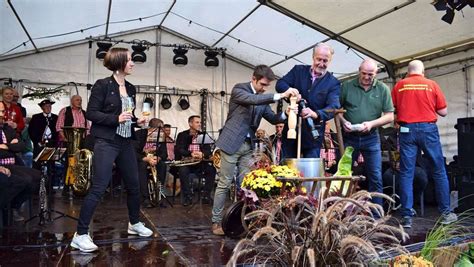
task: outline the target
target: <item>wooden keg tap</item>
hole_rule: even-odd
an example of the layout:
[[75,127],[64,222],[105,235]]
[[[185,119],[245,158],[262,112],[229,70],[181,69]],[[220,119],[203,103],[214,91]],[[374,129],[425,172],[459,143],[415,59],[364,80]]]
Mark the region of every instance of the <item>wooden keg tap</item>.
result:
[[297,107],[297,97],[293,96],[295,97],[290,97],[290,110],[288,116],[288,127],[289,129],[287,133],[287,138],[290,139],[296,139],[296,130],[295,130],[297,123],[297,115],[294,111]]

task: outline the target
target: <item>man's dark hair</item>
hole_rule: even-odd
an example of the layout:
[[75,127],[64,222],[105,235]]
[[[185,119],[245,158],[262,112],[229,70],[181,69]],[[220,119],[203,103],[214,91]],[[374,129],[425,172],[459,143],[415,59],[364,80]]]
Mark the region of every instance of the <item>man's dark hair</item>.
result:
[[191,123],[194,119],[195,118],[200,118],[200,116],[198,115],[193,115],[188,118],[188,123]]
[[149,122],[149,127],[153,128],[157,128],[161,126],[163,123],[164,122],[160,119],[156,118],[152,118]]
[[171,128],[171,125],[169,124],[165,124],[164,123],[163,128]]
[[254,68],[253,76],[257,81],[263,78],[267,78],[270,82],[271,81],[275,80],[275,76],[271,68],[265,65],[259,65]]

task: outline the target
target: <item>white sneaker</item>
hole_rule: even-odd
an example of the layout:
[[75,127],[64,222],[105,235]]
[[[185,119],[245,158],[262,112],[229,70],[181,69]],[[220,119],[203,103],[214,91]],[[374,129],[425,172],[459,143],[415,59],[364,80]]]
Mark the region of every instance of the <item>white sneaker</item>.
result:
[[148,237],[152,235],[153,233],[153,231],[144,226],[145,225],[141,222],[139,222],[133,225],[129,224],[131,223],[129,221],[128,228],[128,234],[138,235],[144,237]]
[[98,248],[93,242],[91,236],[90,238],[89,234],[78,235],[76,231],[71,242],[71,247],[78,249],[83,252],[91,252],[97,250]]

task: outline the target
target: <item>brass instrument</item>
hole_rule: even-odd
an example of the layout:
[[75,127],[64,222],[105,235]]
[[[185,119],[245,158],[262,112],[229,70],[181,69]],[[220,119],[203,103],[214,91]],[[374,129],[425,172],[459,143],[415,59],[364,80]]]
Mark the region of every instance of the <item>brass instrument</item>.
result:
[[75,176],[74,178],[73,168],[75,164],[75,159],[74,155],[76,151],[79,151],[84,140],[85,128],[63,127],[63,131],[66,138],[67,149],[68,157],[68,168],[66,173],[65,182],[65,186],[71,186],[74,182]]
[[171,167],[178,167],[187,166],[196,165],[202,162],[213,162],[213,156],[210,157],[212,158],[206,159],[184,158],[182,160],[178,160],[166,161],[165,163],[169,165]]
[[[161,199],[161,197],[159,189],[160,183],[158,177],[156,166],[148,165],[147,169],[149,170],[149,176],[147,184],[150,202],[154,206],[158,205],[158,204]],[[156,157],[155,155],[151,153],[147,153],[147,157],[152,158]]]
[[73,173],[74,181],[72,185],[73,191],[75,195],[82,196],[86,195],[91,185],[91,178],[93,169],[92,168],[92,162],[93,152],[87,149],[81,149],[74,154],[74,160],[75,164],[73,167]]
[[90,187],[92,171],[92,159],[93,153],[86,149],[81,149],[81,148],[85,139],[86,128],[63,127],[63,131],[67,141],[68,163],[68,167],[65,181],[65,185],[72,186],[74,195],[81,196],[85,195]]
[[216,169],[220,169],[221,161],[221,150],[217,148],[213,151],[212,158],[213,165]]

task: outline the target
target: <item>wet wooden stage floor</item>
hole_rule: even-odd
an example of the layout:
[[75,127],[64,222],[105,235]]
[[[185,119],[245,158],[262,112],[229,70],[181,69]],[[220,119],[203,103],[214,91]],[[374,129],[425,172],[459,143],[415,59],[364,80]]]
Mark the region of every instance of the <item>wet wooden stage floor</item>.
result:
[[[39,226],[37,218],[28,223],[18,222],[4,228],[0,242],[0,266],[86,266],[222,266],[226,264],[231,255],[233,249],[238,240],[213,235],[210,229],[211,221],[211,205],[205,205],[198,203],[191,207],[182,207],[178,198],[174,207],[148,209],[142,208],[142,220],[149,227],[155,230],[154,236],[146,238],[128,235],[126,230],[128,219],[125,193],[121,197],[108,194],[96,210],[91,228],[93,239],[99,247],[99,251],[94,253],[84,253],[71,249],[69,244],[76,228],[76,221],[66,217],[60,218],[44,226]],[[407,231],[411,237],[411,242],[419,242],[424,240],[426,232],[433,227],[437,215],[435,207],[428,207],[425,216],[414,218],[413,228]],[[82,200],[64,197],[57,193],[53,197],[53,208],[77,218]],[[38,210],[33,206],[33,215]],[[52,213],[53,218],[58,214]]]

